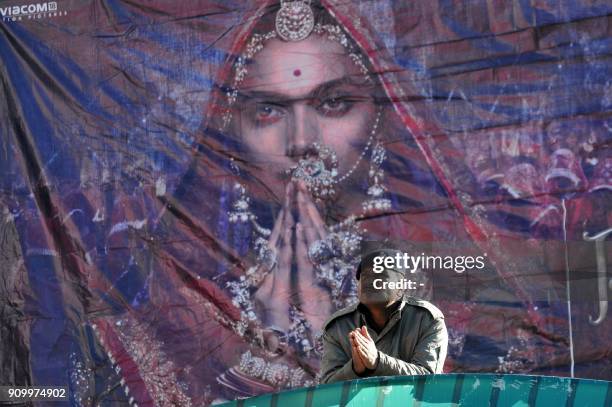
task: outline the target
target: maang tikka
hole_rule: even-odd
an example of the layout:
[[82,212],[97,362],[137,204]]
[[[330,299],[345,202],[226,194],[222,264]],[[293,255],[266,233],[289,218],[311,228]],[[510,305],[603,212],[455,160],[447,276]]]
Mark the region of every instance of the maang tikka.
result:
[[286,1],[281,0],[281,7],[276,16],[275,23],[276,31],[280,38],[286,41],[300,41],[308,37],[314,29],[314,17],[313,12],[310,6],[310,0],[305,1],[303,0]]

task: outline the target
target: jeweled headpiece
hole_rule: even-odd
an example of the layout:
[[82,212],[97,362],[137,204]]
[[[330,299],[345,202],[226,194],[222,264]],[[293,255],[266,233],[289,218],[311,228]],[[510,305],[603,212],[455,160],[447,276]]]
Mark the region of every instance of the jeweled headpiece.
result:
[[281,0],[281,7],[276,16],[275,23],[276,32],[280,38],[286,41],[300,41],[308,37],[314,28],[314,17],[313,12],[310,6],[310,0],[306,1],[301,0],[291,1],[285,1]]

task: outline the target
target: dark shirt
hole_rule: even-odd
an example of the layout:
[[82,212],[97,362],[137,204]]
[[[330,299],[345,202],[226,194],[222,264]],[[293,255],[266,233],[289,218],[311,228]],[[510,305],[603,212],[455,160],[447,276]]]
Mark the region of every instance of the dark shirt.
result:
[[361,314],[363,318],[362,320],[365,325],[369,328],[373,329],[377,334],[380,334],[393,315],[399,308],[401,304],[402,300],[400,299],[394,303],[387,308],[387,320],[384,327],[379,328],[375,322],[370,311],[367,306],[361,303],[357,307],[357,309]]

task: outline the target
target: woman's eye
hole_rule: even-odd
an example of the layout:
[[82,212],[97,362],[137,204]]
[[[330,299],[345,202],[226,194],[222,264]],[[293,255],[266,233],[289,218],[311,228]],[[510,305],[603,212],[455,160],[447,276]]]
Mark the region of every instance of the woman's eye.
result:
[[268,104],[258,104],[255,108],[254,115],[255,121],[262,123],[269,123],[274,122],[280,119],[283,114],[282,109],[277,106],[272,105]]
[[319,105],[319,109],[323,114],[332,116],[337,115],[341,115],[349,111],[352,106],[352,102],[346,98],[340,97],[334,97],[323,100]]

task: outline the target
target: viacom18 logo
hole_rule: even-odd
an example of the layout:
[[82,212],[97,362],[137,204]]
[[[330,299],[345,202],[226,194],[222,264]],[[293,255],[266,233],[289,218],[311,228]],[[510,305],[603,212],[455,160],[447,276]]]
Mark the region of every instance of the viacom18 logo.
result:
[[44,2],[40,3],[36,3],[16,5],[9,5],[2,7],[0,5],[0,14],[4,22],[5,21],[18,21],[29,20],[53,17],[58,17],[67,15],[67,11],[58,10],[58,6],[57,2]]

